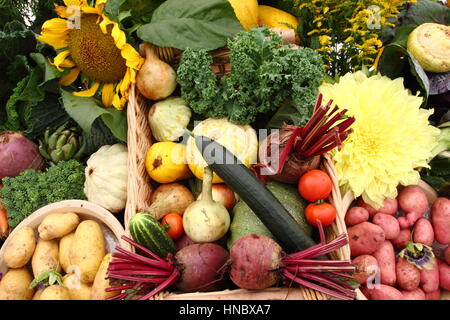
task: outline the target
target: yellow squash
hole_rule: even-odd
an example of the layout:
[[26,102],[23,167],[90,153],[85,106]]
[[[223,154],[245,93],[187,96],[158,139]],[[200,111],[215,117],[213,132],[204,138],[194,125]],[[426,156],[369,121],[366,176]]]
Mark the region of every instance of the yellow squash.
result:
[[258,26],[258,0],[228,0],[232,7],[239,21],[244,28],[248,31],[253,27]]
[[145,161],[146,169],[150,177],[155,181],[159,183],[169,183],[189,178],[193,175],[192,174],[186,162],[186,148],[183,144],[172,142],[157,142],[150,147],[147,152]]
[[266,26],[269,28],[292,29],[296,30],[299,24],[298,19],[294,16],[289,13],[279,9],[265,5],[258,5],[258,26]]

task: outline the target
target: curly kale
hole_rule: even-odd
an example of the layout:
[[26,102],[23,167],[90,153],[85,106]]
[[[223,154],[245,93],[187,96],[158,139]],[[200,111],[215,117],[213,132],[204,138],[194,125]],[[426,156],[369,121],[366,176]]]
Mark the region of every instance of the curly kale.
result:
[[250,124],[254,122],[257,115],[277,110],[287,100],[292,100],[300,116],[296,116],[297,121],[296,125],[304,125],[310,117],[318,92],[318,88],[325,76],[325,70],[321,58],[314,50],[307,48],[301,48],[294,50],[288,45],[283,45],[281,37],[265,27],[254,28],[249,32],[241,32],[228,42],[230,52],[231,74],[218,79],[211,69],[212,58],[205,50],[195,51],[188,49],[184,51],[177,72],[177,80],[181,88],[181,94],[195,113],[212,118],[228,117],[229,121],[240,124]]
[[82,164],[75,160],[63,161],[43,172],[30,169],[26,170],[16,177],[12,177],[4,178],[2,182],[4,186],[0,191],[0,197],[4,205],[7,209],[8,217],[8,222],[11,227],[15,227],[24,219],[29,215],[38,209],[48,204],[64,200],[77,199],[85,200],[84,188],[85,176],[84,172],[85,168]]

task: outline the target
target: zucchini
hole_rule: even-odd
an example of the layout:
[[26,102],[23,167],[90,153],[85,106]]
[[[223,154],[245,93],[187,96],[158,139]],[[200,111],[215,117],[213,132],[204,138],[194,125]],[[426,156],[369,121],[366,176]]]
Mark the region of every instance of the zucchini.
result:
[[280,202],[265,186],[255,175],[251,170],[247,168],[244,164],[222,145],[204,136],[195,136],[196,145],[206,162],[216,174],[220,176],[224,181],[252,210],[273,235],[285,252],[292,253],[301,251],[317,244],[314,241],[301,227],[287,210]]
[[170,253],[175,254],[176,251],[176,247],[174,242],[168,235],[161,224],[154,217],[147,213],[136,213],[130,220],[129,225],[129,229],[132,239],[157,255],[162,258],[166,257]]

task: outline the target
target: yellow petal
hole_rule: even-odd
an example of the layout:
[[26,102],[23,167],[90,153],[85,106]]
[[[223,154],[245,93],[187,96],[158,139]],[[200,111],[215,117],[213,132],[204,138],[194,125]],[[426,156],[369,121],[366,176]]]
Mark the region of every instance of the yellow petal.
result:
[[72,68],[68,74],[60,78],[59,83],[59,84],[63,86],[67,86],[71,84],[77,79],[80,72],[80,69],[78,68]]
[[139,54],[130,44],[127,43],[126,42],[121,50],[121,54],[122,56],[126,61],[126,66],[131,67],[129,68],[139,69],[142,64],[143,64],[144,60]]
[[66,59],[70,54],[70,50],[67,50],[60,52],[54,59],[53,63],[61,72],[60,67],[61,65]]
[[114,84],[112,83],[106,83],[103,85],[102,94],[102,102],[105,107],[111,107],[113,102],[114,92]]
[[114,27],[113,27],[111,35],[115,41],[116,47],[122,50],[126,42],[126,38],[125,33],[121,30],[120,29],[117,23],[114,23]]
[[130,69],[128,68],[124,76],[119,85],[120,93],[123,95],[128,89],[131,83],[130,79],[131,79]]
[[94,8],[87,5],[83,5],[81,8],[81,12],[88,14],[94,14],[101,15],[102,13],[98,8]]
[[58,5],[55,5],[55,9],[54,9],[58,16],[62,18],[68,18],[72,16],[73,15],[67,7]]
[[54,33],[63,33],[69,31],[68,23],[66,19],[58,18],[54,18],[44,22],[41,28],[42,32],[47,32],[46,31]]
[[45,34],[45,35],[38,36],[36,39],[39,41],[46,43],[51,46],[55,49],[57,50],[65,48],[69,45],[69,37],[68,35],[64,36],[59,36],[49,35]]
[[73,93],[75,96],[86,97],[92,97],[97,91],[99,87],[100,83],[95,81],[91,88],[86,90],[77,92],[73,92]]
[[63,0],[64,4],[68,7],[74,5],[79,5],[83,2],[85,1],[75,0]]
[[121,100],[118,93],[116,93],[113,98],[113,102],[112,103],[115,109],[116,108],[118,110],[122,110],[123,108],[121,102]]

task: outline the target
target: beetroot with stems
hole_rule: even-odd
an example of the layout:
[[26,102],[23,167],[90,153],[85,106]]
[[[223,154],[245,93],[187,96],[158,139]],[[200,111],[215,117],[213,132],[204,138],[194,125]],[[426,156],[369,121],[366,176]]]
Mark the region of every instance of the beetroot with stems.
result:
[[225,281],[224,273],[228,264],[229,254],[224,248],[216,244],[211,243],[191,244],[178,251],[175,256],[170,254],[165,258],[160,258],[152,252],[126,236],[122,236],[123,240],[131,244],[138,251],[142,253],[134,253],[116,246],[117,253],[113,253],[113,260],[109,263],[107,276],[114,284],[105,291],[121,291],[117,295],[110,298],[110,300],[123,300],[127,299],[138,300],[146,300],[158,293],[174,285],[179,289],[186,292],[193,291],[211,291],[221,289]]
[[0,133],[0,180],[6,177],[13,177],[17,176],[26,169],[33,169],[40,170],[44,168],[45,162],[39,152],[37,145],[18,132],[5,131]]
[[318,260],[314,259],[320,256],[325,255],[347,244],[347,235],[343,234],[327,244],[324,233],[319,221],[319,228],[321,239],[321,243],[304,250],[287,255],[276,242],[270,238],[260,234],[248,234],[241,237],[233,243],[230,252],[231,269],[230,276],[234,284],[243,289],[263,289],[273,286],[282,280],[289,286],[294,283],[319,291],[339,299],[350,300],[355,298],[355,292],[352,286],[342,279],[353,279],[352,273],[356,270],[350,261]]
[[[266,137],[260,145],[259,150],[260,163],[256,164],[253,168],[262,180],[271,179],[286,183],[297,183],[300,177],[306,172],[319,167],[321,155],[337,147],[340,148],[343,142],[352,131],[348,129],[355,120],[354,117],[350,117],[337,124],[335,124],[344,117],[347,110],[343,110],[339,112],[337,106],[330,111],[331,105],[333,101],[331,99],[324,107],[322,104],[322,93],[318,97],[313,113],[307,124],[303,127],[299,127],[290,125],[285,125],[280,131]],[[273,155],[273,152],[278,152],[278,154]],[[275,156],[276,160],[271,158]]]

